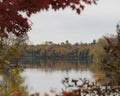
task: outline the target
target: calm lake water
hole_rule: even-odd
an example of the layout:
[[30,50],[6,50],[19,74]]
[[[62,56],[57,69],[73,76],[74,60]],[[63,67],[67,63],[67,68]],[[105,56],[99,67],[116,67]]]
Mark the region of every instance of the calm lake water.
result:
[[50,61],[51,62],[47,62],[44,64],[45,63],[30,65],[24,70],[25,71],[21,73],[22,76],[25,80],[24,85],[27,86],[27,89],[29,93],[33,93],[38,92],[42,95],[46,92],[50,94],[51,94],[50,90],[54,90],[58,93],[63,89],[61,88],[65,88],[64,87],[61,81],[66,77],[74,78],[75,79],[82,78],[86,78],[90,80],[94,80],[93,73],[89,70],[88,65],[82,64],[77,63],[73,62],[72,63],[63,61],[55,62],[54,63]]

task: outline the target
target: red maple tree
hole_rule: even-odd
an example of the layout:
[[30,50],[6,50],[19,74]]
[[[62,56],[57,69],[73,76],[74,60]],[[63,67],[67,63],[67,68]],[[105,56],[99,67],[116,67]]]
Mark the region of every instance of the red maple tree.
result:
[[[19,36],[23,35],[31,29],[31,25],[28,22],[28,20],[32,13],[33,14],[34,14],[41,11],[42,10],[47,10],[48,12],[48,9],[52,9],[56,11],[57,10],[61,8],[64,9],[67,7],[71,8],[71,9],[76,11],[79,15],[82,9],[83,10],[84,10],[84,6],[87,4],[91,4],[94,3],[95,5],[97,0],[0,0],[0,36],[4,37],[8,37],[9,33],[11,33],[11,32],[17,36]],[[21,15],[21,12],[23,12],[29,17],[26,17],[26,18]]]

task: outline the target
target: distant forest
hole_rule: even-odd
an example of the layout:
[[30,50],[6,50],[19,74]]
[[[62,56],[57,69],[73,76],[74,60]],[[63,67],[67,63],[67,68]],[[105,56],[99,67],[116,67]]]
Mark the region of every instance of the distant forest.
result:
[[79,60],[79,62],[83,64],[86,63],[84,64],[89,64],[93,62],[93,55],[90,54],[90,49],[94,46],[96,45],[96,41],[94,39],[93,42],[89,44],[85,43],[81,43],[81,44],[78,43],[72,44],[67,41],[64,43],[59,44],[55,44],[50,41],[45,43],[46,44],[34,45],[27,45],[24,49],[24,53],[23,51],[21,55],[20,55],[18,59],[13,60],[11,61],[15,63],[30,64],[34,64],[39,63],[39,60],[53,60],[51,61],[60,60],[70,60],[68,61],[75,60]]

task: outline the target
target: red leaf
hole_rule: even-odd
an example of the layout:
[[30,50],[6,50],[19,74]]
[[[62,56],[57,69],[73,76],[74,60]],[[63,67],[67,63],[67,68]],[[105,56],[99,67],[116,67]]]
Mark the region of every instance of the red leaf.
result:
[[71,7],[73,10],[76,9],[75,5],[72,5]]
[[6,38],[8,38],[8,34],[4,32],[0,32],[0,36]]
[[85,6],[81,5],[80,5],[80,7],[83,11]]
[[91,5],[93,3],[90,1],[86,2]]
[[76,10],[79,15],[81,11],[78,7]]

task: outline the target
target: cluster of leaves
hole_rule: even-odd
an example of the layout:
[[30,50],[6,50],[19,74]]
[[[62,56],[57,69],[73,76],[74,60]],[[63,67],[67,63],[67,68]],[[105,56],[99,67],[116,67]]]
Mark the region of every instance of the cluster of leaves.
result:
[[20,75],[20,71],[22,71],[17,64],[15,65],[10,63],[11,59],[16,59],[20,54],[20,53],[24,51],[25,44],[27,37],[27,35],[23,37],[17,37],[19,38],[14,37],[14,34],[9,34],[8,38],[5,38],[1,37],[0,40],[1,38],[0,45],[0,96],[22,96],[20,95],[13,95],[16,94],[22,94],[23,96],[27,96],[27,93],[25,87],[21,86],[21,85],[23,82],[23,80],[21,76]]
[[119,86],[113,87],[112,87],[109,85],[100,85],[99,82],[91,82],[85,78],[83,80],[82,78],[76,79],[71,79],[68,77],[67,77],[63,80],[63,84],[65,85],[65,88],[62,93],[62,96],[88,96],[86,95],[95,96],[116,96],[120,94],[120,88]]
[[16,3],[14,2],[18,0],[3,0],[3,2],[0,2],[0,35],[1,37],[5,37],[7,38],[9,33],[12,33],[16,35],[17,36],[19,36],[25,34],[25,32],[27,32],[29,30],[30,26],[28,23],[28,22],[27,18],[25,18],[18,12]]
[[[96,5],[96,0],[0,0],[0,36],[5,37],[7,38],[9,33],[11,33],[11,32],[17,36],[20,36],[26,34],[26,32],[27,32],[31,29],[31,25],[28,22],[28,18],[32,15],[30,14],[34,14],[42,10],[47,10],[51,8],[54,10],[57,10],[61,8],[64,9],[67,7],[73,8],[72,9],[77,11],[78,14],[80,14],[80,11],[84,9],[85,4],[90,4],[95,3]],[[25,13],[28,17],[26,17],[26,18],[21,15],[21,12]]]
[[108,81],[106,82],[112,85],[119,85],[120,87],[120,76],[117,74],[120,74],[120,66],[119,68],[120,64],[120,43],[119,42],[115,42],[113,39],[115,38],[110,39],[112,38],[109,38],[105,37],[105,38],[108,43],[109,44],[104,47],[106,55],[105,56],[101,62],[102,67],[105,73],[106,77],[105,79]]
[[110,36],[112,37],[108,37],[100,38],[97,43],[91,50],[91,54],[95,55],[94,56],[93,61],[94,65],[97,65],[99,67],[99,71],[102,71],[105,75],[105,76],[102,81],[104,83],[111,85],[120,85],[120,76],[117,74],[120,74],[120,66],[119,68],[120,64],[120,44],[119,44],[117,36]]
[[0,69],[0,74],[1,78],[0,83],[0,96],[27,96],[28,94],[25,87],[23,86],[20,85],[22,84],[24,80],[23,79],[20,75],[21,70],[22,72],[21,68],[13,68],[15,69],[11,68],[6,68],[8,69]]
[[105,57],[105,53],[106,55],[104,48],[107,44],[107,42],[104,38],[100,38],[96,43],[94,46],[91,46],[90,51],[90,55],[94,56],[93,57],[93,61],[91,66],[90,67],[93,72],[94,69],[95,72],[93,73],[100,73],[101,72],[102,74],[101,69],[101,62],[103,57]]
[[21,53],[22,52],[24,51],[25,44],[27,37],[26,39],[27,35],[25,36],[24,34],[24,37],[14,38],[13,39],[13,34],[10,34],[8,38],[2,38],[1,42],[0,43],[0,67],[1,69],[7,67],[8,65],[9,67],[11,62],[9,62],[13,59],[17,59]]

